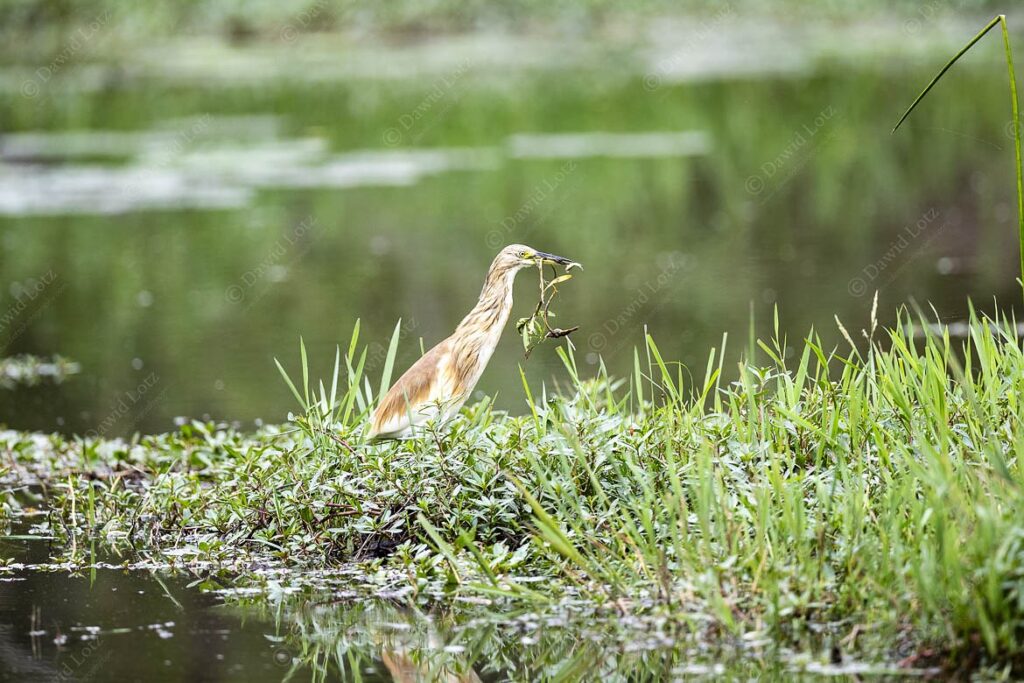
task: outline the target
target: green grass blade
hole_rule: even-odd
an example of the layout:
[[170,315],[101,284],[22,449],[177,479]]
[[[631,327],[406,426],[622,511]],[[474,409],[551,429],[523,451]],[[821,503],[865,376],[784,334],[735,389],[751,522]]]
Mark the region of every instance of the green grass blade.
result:
[[309,393],[309,377],[308,358],[303,338],[300,335],[300,351],[303,382],[303,394],[305,398],[305,403],[303,404],[307,406],[310,404]]
[[1020,273],[1024,279],[1024,169],[1022,165],[1021,136],[1019,106],[1010,38],[1005,15],[1000,14],[994,17],[977,35],[952,57],[906,110],[892,130],[893,134],[929,92],[955,63],[997,24],[1001,26],[1006,56],[1010,90],[1015,156],[1015,171],[1018,206],[1018,230]]
[[911,113],[951,67],[989,31],[1004,17],[1000,15],[991,20],[984,28],[951,59],[947,63],[917,97],[903,114],[891,132],[894,134]]
[[300,405],[306,410],[308,405],[303,399],[290,377],[278,360],[275,357],[274,361],[282,377]]
[[347,356],[349,359],[353,358],[356,351],[360,330],[360,319],[357,318],[355,322],[353,331],[350,340]]
[[1016,86],[1015,72],[1009,34],[1004,14],[999,16],[1001,25],[1007,61],[1011,100],[1015,153],[1015,164],[1018,206],[1018,219],[1021,273],[1021,277],[1024,278],[1024,167],[1022,167],[1022,151],[1019,101]]
[[390,341],[382,374],[379,393],[378,400],[382,399],[387,391],[390,387],[390,381],[395,359],[397,352],[398,343],[401,331],[402,322],[400,318],[395,327]]
[[333,418],[336,404],[337,391],[340,367],[340,346],[336,346],[336,355],[331,386],[331,391],[328,409]]
[[418,523],[422,527],[436,547],[439,552],[444,556],[450,567],[456,582],[461,584],[461,577],[458,570],[458,566],[454,550],[441,536],[436,528],[422,513],[418,513],[416,518]]
[[469,551],[480,568],[493,586],[497,586],[498,582],[497,578],[486,559],[481,552],[476,546],[474,538],[466,532],[459,533],[459,545]]

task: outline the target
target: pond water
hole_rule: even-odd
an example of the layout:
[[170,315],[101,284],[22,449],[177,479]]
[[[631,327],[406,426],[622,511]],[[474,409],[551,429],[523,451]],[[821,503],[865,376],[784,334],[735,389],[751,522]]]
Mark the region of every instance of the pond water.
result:
[[227,677],[252,680],[281,680],[284,667],[274,658],[274,624],[242,621],[238,615],[218,606],[218,600],[189,587],[189,577],[143,571],[132,572],[100,567],[70,574],[46,568],[52,548],[45,540],[5,539],[1,544],[5,556],[30,567],[5,573],[0,584],[0,676],[7,680],[70,681],[99,680],[210,680]]
[[95,546],[74,569],[55,559],[68,551],[45,534],[46,514],[40,512],[20,518],[0,540],[0,553],[8,562],[0,572],[0,679],[51,681],[303,680],[374,681],[448,680],[452,681],[543,680],[664,680],[668,678],[764,677],[792,680],[861,676],[918,677],[937,673],[887,662],[860,662],[844,657],[827,627],[807,631],[804,650],[775,647],[767,637],[717,638],[713,646],[701,637],[706,626],[696,614],[689,624],[657,615],[624,617],[612,607],[601,610],[583,601],[566,600],[551,606],[512,608],[476,596],[437,608],[413,596],[403,575],[381,585],[352,566],[323,570],[265,569],[280,579],[259,590],[232,585],[231,572],[208,566],[180,569],[140,556],[118,556]]
[[[272,362],[275,356],[294,369],[300,335],[310,349],[315,376],[328,376],[335,345],[345,345],[360,319],[371,376],[380,373],[390,332],[401,318],[400,367],[448,334],[475,301],[486,267],[499,247],[517,241],[579,260],[586,269],[560,290],[558,324],[581,326],[572,339],[586,375],[603,359],[612,373],[625,375],[646,327],[668,356],[702,372],[708,354],[728,332],[732,359],[746,347],[752,316],[758,334],[770,334],[776,305],[782,332],[795,340],[813,328],[836,343],[835,314],[853,331],[866,326],[875,290],[883,324],[902,303],[933,304],[943,320],[963,319],[970,296],[983,308],[1017,300],[1012,155],[1005,76],[995,42],[952,73],[898,135],[888,134],[895,119],[942,59],[933,50],[900,56],[900,33],[888,50],[860,48],[855,57],[790,55],[769,74],[714,59],[697,72],[684,53],[625,62],[607,55],[525,65],[497,49],[491,62],[445,54],[439,65],[419,46],[322,74],[307,64],[303,80],[257,49],[211,54],[208,74],[177,52],[163,61],[147,54],[145,78],[110,65],[62,75],[31,98],[8,93],[0,105],[0,346],[5,354],[64,355],[80,365],[80,374],[67,383],[0,391],[0,419],[15,428],[120,434],[167,430],[180,415],[234,421],[281,420],[294,405]],[[551,342],[524,360],[520,340],[509,330],[477,388],[504,409],[524,411],[519,365],[533,384],[566,379]],[[535,279],[521,275],[514,315],[526,314],[535,296]]]
[[[295,368],[300,335],[321,377],[359,320],[371,377],[383,370],[386,342],[400,319],[400,368],[448,334],[474,302],[489,261],[501,246],[518,241],[583,262],[585,270],[560,290],[557,323],[581,327],[572,338],[584,376],[605,363],[612,374],[626,375],[647,330],[668,358],[680,359],[700,376],[710,350],[728,340],[728,356],[739,360],[751,333],[770,335],[776,306],[780,333],[796,340],[813,328],[830,344],[840,342],[835,315],[853,332],[867,325],[876,290],[883,325],[907,301],[931,306],[945,323],[964,319],[970,297],[983,310],[1020,299],[1008,97],[998,49],[986,44],[953,71],[898,136],[888,130],[953,44],[903,53],[910,36],[877,26],[846,30],[847,55],[791,26],[786,34],[744,25],[720,40],[718,27],[652,34],[653,49],[629,52],[487,40],[489,52],[413,46],[349,53],[315,42],[288,52],[192,46],[68,70],[43,84],[16,66],[0,67],[0,357],[32,353],[45,361],[12,361],[0,375],[0,422],[13,428],[111,436],[168,430],[183,416],[239,422],[280,421],[295,406],[272,361]],[[366,599],[341,589],[347,570],[315,576],[284,572],[277,595],[249,594],[214,567],[181,571],[137,557],[113,557],[100,548],[83,568],[53,564],[66,549],[31,528],[44,514],[14,526],[0,542],[0,678],[50,680],[414,680],[561,679],[600,669],[608,680],[660,680],[670,676],[845,675],[890,673],[892,664],[828,663],[829,638],[818,633],[801,652],[769,652],[764,641],[733,643],[723,655],[652,620],[606,619],[577,604],[543,615],[480,604],[433,610],[401,594]],[[520,340],[509,330],[477,388],[506,410],[524,410],[520,365],[532,385],[566,381],[551,342],[524,359]],[[536,284],[528,272],[517,285],[517,312],[528,313]]]

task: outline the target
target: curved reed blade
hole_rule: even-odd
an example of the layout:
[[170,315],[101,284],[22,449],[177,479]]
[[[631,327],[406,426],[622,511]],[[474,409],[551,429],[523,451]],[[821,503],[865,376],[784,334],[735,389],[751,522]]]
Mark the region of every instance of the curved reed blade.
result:
[[944,66],[907,109],[893,128],[892,133],[896,131],[928,93],[957,61],[997,24],[1001,26],[1007,63],[1010,90],[1015,152],[1015,170],[1018,207],[1018,236],[1020,252],[1020,274],[1024,284],[1024,169],[1022,165],[1021,134],[1019,106],[1009,33],[1005,15],[1000,14],[996,16]]
[[904,113],[890,133],[895,133],[916,107],[951,67],[989,31],[995,26],[1005,19],[1004,15],[998,15],[991,20],[979,33],[956,54],[947,63],[917,97]]

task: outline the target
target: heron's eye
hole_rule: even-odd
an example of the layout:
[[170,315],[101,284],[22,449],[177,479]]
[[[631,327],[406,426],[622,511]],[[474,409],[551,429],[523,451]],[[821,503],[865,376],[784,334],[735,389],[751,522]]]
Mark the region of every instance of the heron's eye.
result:
[[529,252],[525,251],[521,251],[519,254],[519,257],[524,259],[529,257]]

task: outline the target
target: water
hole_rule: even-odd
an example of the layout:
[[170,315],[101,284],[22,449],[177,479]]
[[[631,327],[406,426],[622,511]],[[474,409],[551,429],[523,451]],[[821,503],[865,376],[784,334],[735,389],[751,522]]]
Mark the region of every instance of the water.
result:
[[[634,349],[649,329],[667,357],[682,359],[696,376],[726,332],[733,359],[745,348],[752,314],[759,334],[771,334],[773,309],[778,305],[781,331],[794,339],[814,328],[836,343],[835,314],[854,331],[866,326],[873,292],[879,289],[882,322],[909,300],[934,304],[944,320],[962,319],[970,296],[982,306],[1017,300],[1012,160],[1004,79],[992,50],[955,72],[899,135],[888,135],[894,119],[934,68],[934,59],[815,61],[800,53],[801,67],[753,77],[738,68],[723,76],[710,65],[696,79],[671,52],[648,58],[648,71],[611,68],[609,60],[517,68],[503,76],[478,61],[453,58],[421,67],[422,73],[369,77],[343,73],[303,80],[278,76],[114,78],[104,86],[70,76],[33,98],[7,98],[0,150],[0,343],[5,353],[62,354],[81,364],[81,374],[65,384],[0,392],[0,414],[10,427],[115,434],[169,429],[180,416],[236,421],[281,420],[294,405],[271,360],[295,367],[299,335],[304,336],[318,375],[327,375],[336,343],[346,345],[356,319],[361,320],[371,376],[381,371],[384,344],[402,318],[401,367],[445,336],[472,306],[490,258],[505,243],[522,242],[581,261],[587,269],[560,290],[558,325],[581,327],[572,338],[585,374],[603,357],[613,373],[628,374]],[[550,343],[524,361],[520,341],[509,331],[477,388],[507,410],[524,410],[519,365],[533,383],[566,379]],[[536,281],[528,272],[518,282],[516,316],[531,308]]]
[[[0,421],[13,428],[114,435],[167,430],[182,415],[240,422],[280,421],[294,405],[272,362],[295,368],[300,334],[310,350],[316,376],[327,376],[337,343],[344,347],[358,318],[372,376],[382,371],[386,341],[400,318],[401,368],[449,333],[474,302],[488,263],[500,246],[518,241],[583,262],[586,269],[563,287],[555,306],[559,326],[581,325],[573,340],[585,375],[603,358],[613,374],[627,375],[645,330],[700,378],[708,353],[728,336],[728,356],[739,359],[750,329],[768,336],[777,305],[780,333],[795,340],[814,328],[830,343],[843,344],[832,318],[837,315],[854,334],[866,325],[876,289],[883,324],[907,301],[932,304],[943,321],[962,320],[971,296],[983,310],[1018,299],[1011,139],[1004,72],[988,45],[952,73],[899,135],[888,134],[899,113],[942,60],[904,35],[860,27],[830,42],[798,31],[783,42],[743,24],[730,38],[708,30],[681,41],[670,26],[628,56],[548,44],[528,50],[510,39],[339,53],[319,42],[292,52],[206,47],[156,48],[123,61],[134,69],[96,64],[62,73],[31,97],[16,94],[31,72],[0,67],[0,354],[65,355],[78,371],[63,382],[0,382]],[[830,662],[827,641],[810,639],[802,652],[771,652],[757,638],[720,653],[655,621],[623,625],[578,605],[541,617],[490,604],[439,609],[400,596],[358,600],[341,587],[344,568],[313,577],[282,573],[280,595],[248,595],[214,567],[183,571],[95,550],[93,565],[72,572],[51,562],[67,549],[28,532],[39,516],[0,539],[0,557],[20,566],[0,574],[0,677],[66,680],[245,680],[390,678],[450,675],[452,680],[531,679],[598,667],[612,680],[758,673],[846,675],[886,672],[888,663]],[[550,342],[524,360],[520,340],[509,330],[477,389],[515,413],[524,410],[519,365],[533,384],[566,381]],[[525,272],[517,286],[517,315],[533,306],[535,280]],[[863,36],[890,45],[885,59],[866,49]]]
[[[281,664],[274,660],[273,625],[258,621],[249,623],[219,605],[215,596],[189,587],[194,577],[188,575],[103,568],[68,573],[49,566],[51,555],[60,549],[45,538],[31,538],[32,534],[20,533],[0,539],[1,555],[18,568],[2,572],[0,579],[0,678],[7,680],[72,681],[103,680],[176,680],[183,674],[190,680],[234,679],[282,680]],[[15,531],[26,532],[43,516],[16,526]]]
[[176,570],[141,556],[116,556],[94,546],[87,561],[73,569],[53,559],[68,550],[46,535],[44,512],[17,519],[8,536],[0,537],[0,553],[9,564],[0,574],[0,679],[54,681],[163,681],[190,680],[257,681],[306,680],[342,681],[441,680],[577,680],[598,675],[605,680],[663,680],[669,677],[769,677],[791,679],[867,675],[917,677],[930,672],[837,657],[827,638],[809,631],[805,650],[778,648],[762,635],[718,639],[715,645],[700,642],[703,632],[698,614],[689,625],[656,615],[622,617],[613,606],[603,609],[570,598],[552,606],[514,608],[479,597],[463,597],[440,608],[415,597],[401,575],[380,588],[380,582],[346,565],[317,571],[264,570],[278,578],[267,591],[233,586],[230,572],[208,565]]

